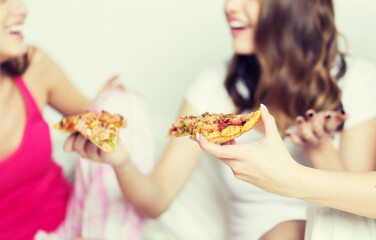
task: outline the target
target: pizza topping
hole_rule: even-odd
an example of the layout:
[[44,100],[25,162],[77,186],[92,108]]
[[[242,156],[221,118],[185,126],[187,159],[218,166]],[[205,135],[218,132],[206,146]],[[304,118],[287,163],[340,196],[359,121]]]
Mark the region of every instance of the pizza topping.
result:
[[206,112],[201,115],[203,117],[204,117],[210,113]]
[[[218,119],[217,124],[220,132],[222,132],[223,129],[227,128],[227,127],[232,125],[235,126],[244,126],[248,119],[243,117],[236,118],[232,117],[235,115],[229,114],[228,115],[224,115],[225,118]],[[228,117],[230,116],[231,118]]]
[[[232,118],[229,120],[229,124],[234,125],[241,126],[245,124],[249,119],[243,118],[245,117],[242,117],[238,118]],[[242,123],[245,122],[244,124]]]

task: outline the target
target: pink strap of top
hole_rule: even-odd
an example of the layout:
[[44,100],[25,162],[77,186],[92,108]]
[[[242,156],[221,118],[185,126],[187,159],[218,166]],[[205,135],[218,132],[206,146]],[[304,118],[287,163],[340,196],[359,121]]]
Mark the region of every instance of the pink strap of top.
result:
[[70,185],[65,179],[61,168],[53,161],[50,134],[48,125],[44,120],[32,96],[24,82],[22,77],[16,77],[15,81],[23,97],[27,113],[27,120],[24,129],[24,133],[20,145],[11,155],[0,161],[0,239],[32,239],[37,230],[42,229],[49,231],[54,230],[64,218],[66,206],[70,191]]

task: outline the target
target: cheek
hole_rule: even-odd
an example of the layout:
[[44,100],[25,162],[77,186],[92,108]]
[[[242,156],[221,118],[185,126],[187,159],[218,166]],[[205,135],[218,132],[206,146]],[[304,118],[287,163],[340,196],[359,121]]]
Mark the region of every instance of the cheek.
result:
[[250,1],[245,8],[246,9],[246,13],[250,23],[254,26],[257,24],[261,9],[260,3],[256,0],[254,1]]

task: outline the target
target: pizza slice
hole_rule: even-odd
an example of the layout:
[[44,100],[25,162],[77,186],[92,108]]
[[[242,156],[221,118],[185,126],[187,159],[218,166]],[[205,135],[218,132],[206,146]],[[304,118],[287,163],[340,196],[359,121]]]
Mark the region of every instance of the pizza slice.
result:
[[194,139],[196,139],[196,133],[203,135],[208,141],[216,143],[223,143],[229,141],[238,137],[246,132],[250,130],[258,123],[261,118],[261,112],[262,111],[258,110],[247,115],[223,114],[213,114],[205,113],[200,116],[192,116],[180,117],[172,126],[169,130],[168,136],[173,136],[177,137],[190,135]]
[[127,121],[121,115],[117,114],[111,114],[102,110],[102,113],[91,112],[87,112],[72,116],[67,117],[63,117],[62,120],[54,125],[54,128],[62,132],[67,133],[73,133],[77,132],[81,133],[84,137],[88,139],[101,149],[106,152],[113,151],[118,141],[120,128],[127,127]]

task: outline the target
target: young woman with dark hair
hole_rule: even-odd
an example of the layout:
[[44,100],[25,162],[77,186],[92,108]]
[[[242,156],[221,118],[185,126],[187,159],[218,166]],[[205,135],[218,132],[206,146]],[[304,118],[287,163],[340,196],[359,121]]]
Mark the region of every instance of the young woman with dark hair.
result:
[[[337,171],[369,171],[375,169],[374,158],[374,145],[363,142],[367,140],[374,144],[372,134],[357,126],[373,124],[367,120],[374,117],[373,113],[362,108],[371,102],[374,92],[366,87],[374,80],[374,67],[366,62],[358,59],[346,56],[339,51],[337,43],[337,31],[334,20],[333,1],[311,0],[226,0],[225,13],[231,30],[235,54],[230,63],[211,68],[203,72],[192,85],[185,98],[179,116],[197,115],[207,111],[215,113],[244,113],[258,109],[260,103],[267,104],[270,111],[275,117],[279,132],[290,137],[284,138],[284,143],[295,160],[304,165]],[[227,239],[303,239],[305,222],[296,220],[306,220],[307,202],[275,195],[233,178],[233,171],[221,164],[221,172],[229,197],[228,206],[229,226]],[[107,156],[105,162],[113,164],[124,194],[143,214],[155,218],[165,211],[180,191],[202,156],[201,152],[196,143],[183,139],[172,139],[154,172],[149,177],[140,174],[125,155]],[[99,160],[104,158],[89,151],[87,145],[82,143],[82,137],[72,136],[66,142],[66,150],[74,150]],[[237,142],[250,142],[262,139],[264,130],[259,124],[254,131],[238,138]],[[341,128],[346,119],[346,123],[342,132],[335,132]],[[212,238],[218,239],[221,235],[217,235]]]

